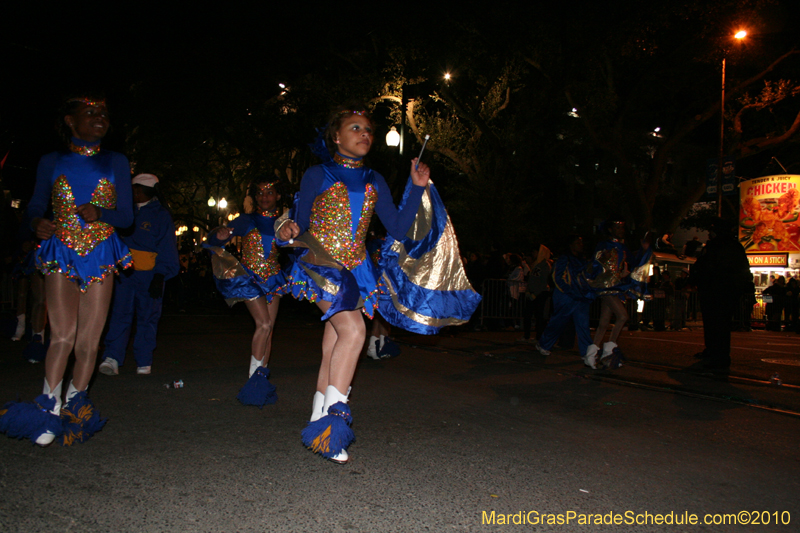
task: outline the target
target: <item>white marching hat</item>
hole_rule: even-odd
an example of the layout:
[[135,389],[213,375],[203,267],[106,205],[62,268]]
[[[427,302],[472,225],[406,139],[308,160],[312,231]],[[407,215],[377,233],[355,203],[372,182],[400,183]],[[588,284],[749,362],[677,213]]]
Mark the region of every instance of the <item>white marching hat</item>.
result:
[[153,174],[143,173],[135,176],[131,181],[131,185],[138,184],[148,187],[154,187],[159,181],[157,177]]

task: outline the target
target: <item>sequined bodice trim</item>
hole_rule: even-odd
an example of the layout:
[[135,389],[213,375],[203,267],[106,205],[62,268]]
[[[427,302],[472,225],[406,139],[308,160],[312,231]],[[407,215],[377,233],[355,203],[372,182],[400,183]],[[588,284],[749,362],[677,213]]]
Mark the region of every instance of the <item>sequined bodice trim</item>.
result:
[[277,274],[280,270],[280,266],[277,259],[278,255],[278,250],[273,240],[269,255],[265,257],[262,236],[257,228],[253,228],[244,236],[242,252],[242,262],[251,270],[261,277],[264,281]]
[[359,221],[354,238],[352,234],[351,209],[348,190],[344,183],[338,181],[316,198],[311,211],[309,231],[317,238],[335,260],[351,270],[359,265],[366,259],[365,238],[377,198],[377,191],[371,183],[365,184],[365,197],[361,208]]
[[[76,205],[72,189],[69,184],[65,175],[60,175],[56,180],[52,189],[52,201],[56,230],[55,235],[67,246],[83,257],[89,253],[100,243],[104,241],[114,233],[114,228],[105,222],[97,221],[81,225],[81,221],[76,213]],[[91,203],[101,208],[112,209],[116,207],[116,191],[114,186],[107,178],[102,178],[98,183],[92,195]]]

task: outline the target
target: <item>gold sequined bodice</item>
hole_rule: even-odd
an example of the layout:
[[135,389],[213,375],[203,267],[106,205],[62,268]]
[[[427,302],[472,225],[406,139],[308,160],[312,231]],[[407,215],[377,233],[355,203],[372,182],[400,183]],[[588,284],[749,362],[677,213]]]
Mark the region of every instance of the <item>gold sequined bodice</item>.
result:
[[347,187],[341,182],[337,182],[317,197],[314,202],[311,211],[309,231],[325,248],[335,260],[349,269],[355,268],[366,259],[365,238],[377,198],[377,192],[374,186],[368,182],[365,186],[365,195],[355,236],[352,235],[351,209]]
[[[81,256],[85,256],[93,250],[99,243],[104,241],[114,233],[114,228],[105,222],[97,221],[86,224],[82,226],[76,211],[74,195],[65,175],[61,175],[56,180],[52,189],[52,201],[57,238]],[[116,207],[116,193],[114,185],[107,179],[103,177],[98,183],[92,195],[91,203],[101,208],[112,209]]]
[[242,257],[242,261],[247,267],[258,275],[265,281],[279,272],[280,266],[277,260],[278,252],[276,245],[273,241],[269,255],[265,257],[263,245],[262,236],[257,228],[253,228],[245,236],[243,240]]

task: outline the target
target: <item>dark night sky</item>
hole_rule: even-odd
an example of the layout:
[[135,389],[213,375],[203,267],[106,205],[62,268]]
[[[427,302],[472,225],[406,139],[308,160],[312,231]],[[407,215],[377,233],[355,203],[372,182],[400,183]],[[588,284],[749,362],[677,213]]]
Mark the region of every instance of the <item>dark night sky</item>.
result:
[[[397,36],[400,41],[422,42],[434,49],[447,42],[447,29],[458,23],[459,17],[477,17],[494,32],[521,31],[526,17],[506,13],[503,0],[492,4],[467,0],[456,7],[420,3],[348,5],[352,15],[336,3],[267,3],[238,8],[230,1],[205,10],[184,2],[179,10],[169,6],[158,8],[107,6],[78,9],[71,3],[58,7],[39,7],[33,2],[5,3],[0,12],[0,57],[3,63],[0,90],[0,151],[4,153],[13,145],[15,157],[11,162],[23,167],[35,166],[39,156],[58,145],[53,129],[57,108],[65,95],[77,89],[99,88],[106,92],[112,115],[112,125],[126,119],[131,101],[130,90],[135,82],[163,83],[188,89],[218,87],[219,98],[225,98],[225,88],[241,83],[273,88],[276,81],[287,81],[317,67],[331,48],[346,55],[349,49],[366,45],[374,32]],[[574,11],[570,16],[602,17],[605,10],[595,2],[571,2],[589,9]],[[568,9],[567,2],[556,6],[536,4],[526,14],[541,14],[543,9]],[[783,31],[792,26],[786,16],[775,16],[770,24],[774,29],[784,21]],[[107,145],[120,149],[121,138],[110,134]],[[796,14],[799,1],[791,0]]]
[[[6,184],[29,180],[40,155],[60,146],[53,127],[58,108],[64,97],[74,91],[101,90],[107,95],[112,117],[112,130],[106,145],[119,150],[120,134],[114,135],[113,126],[125,120],[131,103],[130,89],[138,82],[193,88],[219,87],[220,98],[225,98],[225,84],[255,83],[275,85],[276,81],[298,75],[305,69],[315,67],[321,46],[336,46],[346,50],[349,40],[363,39],[374,27],[369,23],[336,25],[321,13],[315,15],[307,4],[303,10],[292,7],[280,8],[214,9],[184,8],[180,10],[109,7],[79,11],[71,4],[56,8],[40,9],[30,4],[4,5],[1,16],[0,51],[3,67],[0,88],[0,152],[12,150],[4,175]],[[333,13],[332,4],[326,4],[329,16]],[[382,24],[378,16],[369,19]],[[25,196],[24,187],[17,196]]]

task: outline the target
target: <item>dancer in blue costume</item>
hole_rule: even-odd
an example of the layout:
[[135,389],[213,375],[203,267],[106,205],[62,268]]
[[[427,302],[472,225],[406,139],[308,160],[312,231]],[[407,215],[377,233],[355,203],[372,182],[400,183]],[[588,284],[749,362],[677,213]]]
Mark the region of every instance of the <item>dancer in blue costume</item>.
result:
[[278,181],[273,178],[263,177],[255,181],[249,186],[245,204],[245,213],[236,218],[227,226],[211,231],[208,242],[216,256],[212,261],[217,262],[223,257],[233,261],[232,256],[223,252],[222,247],[235,236],[243,237],[241,271],[242,275],[220,279],[215,275],[215,281],[219,290],[229,304],[243,300],[254,321],[256,328],[253,337],[248,381],[237,396],[241,403],[260,407],[276,402],[275,388],[268,380],[270,372],[267,366],[270,358],[273,332],[281,296],[288,291],[286,278],[278,262],[278,249],[275,243],[274,224],[280,214],[279,203],[281,196],[278,192]]
[[[328,124],[325,139],[337,149],[332,161],[310,168],[303,177],[293,219],[281,220],[277,226],[279,238],[285,242],[302,236],[314,244],[292,266],[289,279],[293,296],[316,303],[324,314],[325,325],[322,347],[322,358],[309,426],[302,432],[305,445],[333,462],[344,464],[350,459],[346,448],[354,438],[349,426],[353,423],[348,403],[349,390],[366,335],[365,324],[358,309],[371,318],[378,304],[381,289],[378,270],[365,252],[365,237],[374,209],[390,236],[401,239],[412,225],[430,175],[428,166],[413,159],[411,166],[411,187],[402,210],[395,207],[390,190],[382,176],[364,166],[363,158],[370,150],[373,140],[373,123],[364,106],[349,106],[335,110]],[[309,255],[316,256],[316,263],[310,260]]]
[[[121,154],[101,149],[100,142],[109,128],[108,112],[104,100],[82,96],[67,101],[61,115],[69,149],[45,155],[39,164],[34,195],[28,206],[27,220],[41,242],[35,258],[37,268],[44,273],[51,337],[45,364],[44,393],[36,398],[36,404],[8,404],[0,414],[0,431],[17,438],[27,438],[44,447],[63,434],[62,443],[67,445],[83,441],[104,424],[86,396],[86,391],[95,368],[97,349],[111,299],[113,283],[109,277],[120,269],[131,265],[131,256],[113,228],[130,226],[133,220],[130,167],[126,158]],[[76,359],[63,410],[61,394],[63,379],[70,354],[74,350]],[[50,200],[55,220],[43,218]]]
[[[585,365],[596,369],[600,363],[614,370],[622,365],[624,358],[616,342],[629,317],[624,303],[627,297],[644,298],[646,294],[646,283],[649,272],[652,250],[647,241],[642,241],[640,250],[635,255],[631,254],[624,242],[625,234],[625,222],[617,218],[612,218],[600,224],[600,230],[604,238],[598,245],[595,252],[591,285],[601,299],[601,316],[592,344],[584,356]],[[615,322],[607,343],[603,341],[613,313]]]

